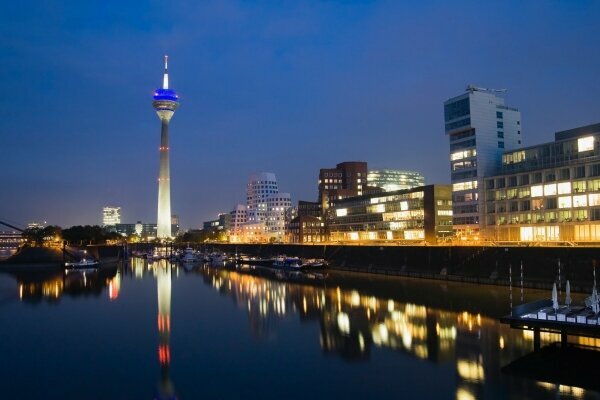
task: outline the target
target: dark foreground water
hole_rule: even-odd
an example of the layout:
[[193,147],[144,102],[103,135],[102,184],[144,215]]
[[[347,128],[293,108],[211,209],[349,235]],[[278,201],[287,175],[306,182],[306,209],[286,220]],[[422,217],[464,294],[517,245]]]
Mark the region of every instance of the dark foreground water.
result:
[[[578,381],[577,387],[561,381],[562,376],[544,376],[546,368],[525,364],[526,375],[502,368],[532,352],[533,335],[501,325],[496,318],[508,312],[510,305],[510,288],[468,285],[331,272],[327,278],[316,275],[302,277],[249,268],[228,269],[203,266],[187,271],[163,261],[149,264],[143,260],[133,260],[131,265],[95,273],[0,275],[0,398],[21,399],[141,399],[164,398],[195,399],[206,398],[347,399],[364,398],[451,399],[600,398],[596,391],[599,378]],[[515,289],[511,292],[514,303],[550,296],[545,293]],[[596,367],[600,364],[600,352],[583,350]],[[588,346],[597,344],[593,339],[573,338],[574,342]],[[574,364],[569,369],[577,371],[589,366]],[[546,344],[559,338],[543,335]]]

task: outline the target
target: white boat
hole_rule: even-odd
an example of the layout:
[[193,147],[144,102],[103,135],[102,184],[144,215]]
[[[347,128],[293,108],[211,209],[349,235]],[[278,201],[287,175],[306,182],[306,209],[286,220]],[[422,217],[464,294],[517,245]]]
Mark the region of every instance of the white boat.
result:
[[300,270],[302,266],[302,263],[300,259],[296,257],[292,257],[278,256],[273,263],[273,267],[277,268],[295,270]]
[[196,254],[192,248],[188,247],[184,251],[183,255],[181,259],[183,263],[194,263],[198,261],[198,258]]
[[210,264],[210,265],[215,266],[222,266],[230,260],[230,258],[224,253],[212,253],[208,256]]
[[90,269],[97,268],[99,264],[99,262],[95,260],[84,258],[77,262],[65,262],[65,267],[69,269]]

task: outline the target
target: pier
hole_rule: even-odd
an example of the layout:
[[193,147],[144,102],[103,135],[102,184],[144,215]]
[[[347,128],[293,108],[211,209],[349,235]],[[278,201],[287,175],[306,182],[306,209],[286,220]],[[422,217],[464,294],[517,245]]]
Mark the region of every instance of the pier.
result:
[[511,328],[525,330],[529,330],[533,331],[534,337],[534,351],[540,350],[540,333],[544,332],[560,334],[561,338],[561,346],[566,348],[568,336],[583,336],[587,337],[600,338],[600,326],[598,323],[599,315],[592,312],[589,307],[581,306],[562,306],[555,310],[552,306],[552,300],[540,300],[516,306],[515,306],[510,314],[499,319],[502,323],[510,325]]

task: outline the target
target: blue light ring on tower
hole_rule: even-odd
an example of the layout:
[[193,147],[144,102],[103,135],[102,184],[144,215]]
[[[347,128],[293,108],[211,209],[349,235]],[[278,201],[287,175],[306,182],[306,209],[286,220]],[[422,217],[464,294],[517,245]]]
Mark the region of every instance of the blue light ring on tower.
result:
[[165,100],[169,101],[178,102],[179,97],[175,91],[176,90],[159,88],[157,89],[156,89],[153,96],[154,100]]

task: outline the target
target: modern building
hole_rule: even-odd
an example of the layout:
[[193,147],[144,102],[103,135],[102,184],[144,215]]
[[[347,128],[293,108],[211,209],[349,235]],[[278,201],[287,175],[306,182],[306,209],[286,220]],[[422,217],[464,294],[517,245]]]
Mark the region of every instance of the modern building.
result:
[[291,194],[279,192],[278,184],[274,173],[262,172],[250,175],[247,187],[246,205],[238,205],[231,213],[231,228],[230,241],[244,242],[284,241],[286,232],[286,216],[290,216],[289,209],[291,205]]
[[377,169],[368,171],[367,180],[368,186],[380,188],[387,192],[392,191],[411,189],[415,187],[425,186],[425,178],[421,173],[414,171],[387,169]]
[[322,215],[321,206],[319,202],[315,202],[305,201],[300,200],[297,207],[298,209],[298,216],[306,216],[321,217]]
[[[141,238],[151,240],[157,238],[157,223],[143,223],[139,221],[134,224],[130,223],[121,223],[114,225],[114,231],[126,237],[128,236],[135,235],[139,236]],[[179,225],[172,225],[171,230],[176,233],[179,229]]]
[[172,214],[171,217],[171,232],[173,237],[178,236],[180,232],[180,225],[179,216],[175,214]]
[[27,229],[42,229],[46,227],[47,225],[47,221],[40,221],[42,222],[32,221],[34,222],[29,222],[27,225]]
[[320,169],[319,178],[319,195],[318,202],[321,206],[322,213],[325,213],[334,200],[338,200],[350,197],[360,196],[364,194],[383,191],[382,189],[369,187],[367,179],[368,173],[367,162],[353,161],[338,163],[335,168],[328,168]]
[[103,227],[114,226],[121,223],[121,207],[107,206],[103,208],[103,214],[102,223]]
[[328,221],[329,236],[331,241],[423,241],[429,243],[436,243],[452,236],[452,193],[450,185],[429,185],[412,189],[366,195],[337,200],[332,205]]
[[481,187],[484,177],[496,174],[502,164],[502,154],[506,151],[522,148],[521,115],[517,109],[506,106],[503,98],[494,93],[504,91],[480,88],[469,85],[465,93],[444,102],[445,133],[449,137],[451,178],[453,194],[453,226],[456,235],[464,239],[477,239],[484,217],[483,213],[484,205]]
[[179,99],[177,93],[173,90],[169,88],[168,63],[168,56],[165,56],[165,65],[162,88],[156,89],[153,96],[153,106],[161,122],[161,142],[159,150],[160,154],[158,200],[157,237],[162,239],[171,238],[173,234],[171,230],[170,176],[169,155],[169,123],[175,111],[179,106]]
[[555,133],[555,141],[512,151],[505,152],[502,157],[502,167],[499,173],[485,178],[485,237],[490,240],[507,241],[544,242],[555,241],[578,242],[600,241],[600,124],[595,124]]
[[230,213],[231,216],[230,221],[230,241],[235,242],[241,241],[241,237],[243,224],[247,223],[247,206],[243,204],[237,204],[234,209]]
[[328,239],[325,225],[321,217],[317,217],[304,215],[302,216],[298,216],[290,221],[288,230],[289,232],[289,241],[292,243],[319,243],[327,241]]
[[220,213],[217,219],[203,222],[203,230],[209,231],[220,232],[229,232],[231,229],[232,214],[228,213]]

